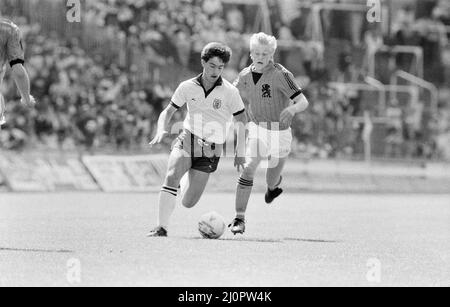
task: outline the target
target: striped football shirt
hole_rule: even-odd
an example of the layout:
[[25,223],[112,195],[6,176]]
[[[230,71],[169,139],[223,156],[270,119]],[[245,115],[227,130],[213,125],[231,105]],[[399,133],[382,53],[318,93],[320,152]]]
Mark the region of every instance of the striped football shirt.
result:
[[19,28],[12,22],[6,19],[0,18],[0,84],[5,71],[5,66],[8,62],[10,64],[16,61],[23,63],[24,59],[24,49],[22,43],[21,34]]
[[290,102],[303,92],[294,79],[293,74],[281,65],[276,63],[270,63],[263,71],[262,75],[253,73],[253,65],[242,70],[234,84],[239,89],[240,94],[247,106],[247,112],[249,120],[270,130],[285,130],[289,128],[280,124],[279,128],[275,123],[279,123],[281,112],[290,105]]

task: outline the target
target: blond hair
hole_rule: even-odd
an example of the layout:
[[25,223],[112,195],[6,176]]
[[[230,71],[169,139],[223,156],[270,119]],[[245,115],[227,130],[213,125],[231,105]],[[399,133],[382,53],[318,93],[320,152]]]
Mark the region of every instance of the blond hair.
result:
[[269,46],[272,51],[274,54],[277,48],[277,41],[275,37],[262,32],[259,33],[256,33],[251,36],[250,41],[250,51],[252,51],[256,45]]

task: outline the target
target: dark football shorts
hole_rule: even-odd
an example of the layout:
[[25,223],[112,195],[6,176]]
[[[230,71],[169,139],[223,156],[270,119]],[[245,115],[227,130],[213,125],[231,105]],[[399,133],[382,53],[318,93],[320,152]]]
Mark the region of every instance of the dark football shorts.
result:
[[182,133],[178,137],[174,146],[176,148],[185,151],[192,160],[192,169],[207,173],[213,173],[217,170],[220,158],[222,154],[223,148],[222,144],[209,143],[204,140],[193,134],[188,130],[184,129]]

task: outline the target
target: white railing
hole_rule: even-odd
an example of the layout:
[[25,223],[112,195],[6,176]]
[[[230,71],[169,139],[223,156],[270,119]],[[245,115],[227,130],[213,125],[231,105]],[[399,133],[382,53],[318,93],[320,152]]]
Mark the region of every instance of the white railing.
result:
[[365,78],[366,83],[378,89],[380,93],[379,96],[379,106],[378,108],[379,114],[382,114],[383,112],[386,108],[386,88],[384,84],[378,80],[372,77],[369,76]]
[[[323,24],[322,26],[321,11],[326,10],[357,12],[366,13],[368,10],[368,6],[364,4],[331,3],[323,3],[315,4],[307,3],[302,6],[305,7],[310,7],[313,15],[313,22],[314,24],[312,36],[314,41],[325,42]],[[375,77],[375,69],[376,65],[375,61],[377,52],[389,52],[391,56],[403,53],[415,55],[414,56],[416,60],[415,66],[416,65],[415,69],[418,77],[423,79],[424,75],[424,61],[423,50],[421,47],[413,46],[396,46],[390,47],[385,45],[378,49],[376,53],[372,54],[369,60],[369,76]],[[443,27],[437,27],[436,31],[440,31],[442,40],[445,36],[445,42],[447,42],[447,37]],[[383,7],[383,15],[387,15],[386,11],[386,7]]]
[[385,46],[380,47],[376,52],[372,54],[369,60],[369,74],[371,77],[375,77],[376,54],[383,52],[388,52],[391,57],[398,54],[410,54],[414,55],[416,64],[416,72],[418,77],[423,79],[424,74],[423,69],[424,71],[424,61],[423,48],[416,46],[389,46],[383,45]]
[[319,41],[324,43],[325,41],[324,36],[324,32],[322,23],[321,18],[321,12],[324,10],[347,11],[354,12],[367,12],[368,8],[366,5],[356,4],[350,4],[342,3],[338,4],[332,3],[321,3],[317,4],[313,4],[311,7],[311,11],[313,15],[313,20],[314,24],[313,31],[313,40]]
[[370,165],[372,158],[372,143],[371,138],[374,124],[388,124],[392,123],[394,119],[386,116],[380,116],[380,114],[383,114],[386,108],[386,96],[388,92],[392,97],[392,93],[406,93],[410,95],[410,102],[414,101],[417,102],[419,98],[419,90],[417,86],[387,85],[382,84],[380,81],[370,77],[367,77],[365,81],[368,83],[350,83],[330,82],[328,86],[338,89],[348,89],[364,91],[378,92],[379,96],[379,115],[377,116],[372,116],[369,110],[364,110],[364,114],[361,116],[356,116],[352,117],[352,120],[357,123],[364,125],[363,135],[362,139],[364,143],[364,151],[365,161]]
[[[378,103],[379,104],[378,109],[379,115],[373,118],[374,123],[386,123],[387,121],[385,116],[383,116],[387,106],[386,95],[389,94],[391,98],[395,95],[402,93],[404,94],[408,94],[410,103],[417,103],[419,98],[419,89],[417,86],[405,85],[395,85],[397,84],[385,85],[376,79],[370,78],[365,81],[369,83],[352,83],[332,82],[328,83],[329,86],[336,89],[349,89],[359,91],[377,92],[379,96]],[[363,122],[363,118],[354,117],[354,119],[358,121]]]
[[384,89],[379,88],[379,87],[364,83],[350,83],[334,82],[330,82],[328,85],[333,88],[338,90],[341,89],[346,89],[344,90],[350,89],[356,91],[361,91],[374,92],[378,93],[379,101],[379,103],[384,103],[385,105],[385,101],[383,98],[383,92],[385,95]]
[[[322,26],[321,11],[326,10],[357,12],[366,13],[368,10],[368,6],[364,4],[329,3],[311,4],[307,3],[302,6],[306,7],[310,7],[313,15],[313,24],[314,22],[312,37],[314,41],[325,42],[323,24]],[[376,55],[381,52],[389,52],[391,56],[404,53],[414,55],[415,59],[415,70],[418,77],[423,78],[424,76],[424,61],[423,48],[416,46],[392,46],[382,45],[375,53],[371,54],[371,58],[369,60],[369,77],[375,77]],[[441,32],[441,39],[446,36],[442,28],[435,28]],[[383,15],[389,15],[386,12],[386,7],[383,7]]]
[[398,84],[398,79],[400,78],[405,80],[412,84],[413,84],[429,92],[430,94],[430,99],[431,107],[433,112],[437,112],[438,110],[438,90],[436,86],[435,85],[409,73],[401,70],[399,70],[391,76],[391,84],[396,85]]

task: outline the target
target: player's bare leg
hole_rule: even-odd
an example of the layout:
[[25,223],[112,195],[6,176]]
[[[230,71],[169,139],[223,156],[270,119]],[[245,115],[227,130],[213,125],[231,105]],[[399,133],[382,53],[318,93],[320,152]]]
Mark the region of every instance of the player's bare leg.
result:
[[269,163],[269,167],[270,166],[267,170],[266,175],[266,180],[268,188],[265,196],[265,200],[268,204],[272,203],[275,199],[281,195],[283,191],[280,186],[282,182],[282,177],[281,175],[285,165],[287,158],[280,158],[272,157]]
[[167,236],[167,231],[169,223],[169,220],[176,206],[176,200],[178,193],[178,188],[182,177],[191,167],[191,158],[186,156],[185,152],[181,149],[175,147],[172,151],[169,158],[168,169],[163,187],[162,188],[159,197],[159,209],[157,227],[148,234],[149,237],[156,237]]
[[187,208],[193,208],[198,202],[203,194],[209,179],[210,175],[209,173],[198,171],[199,170],[190,169],[187,176],[187,180],[183,180],[181,186],[182,190],[181,195],[182,193],[182,205]]

